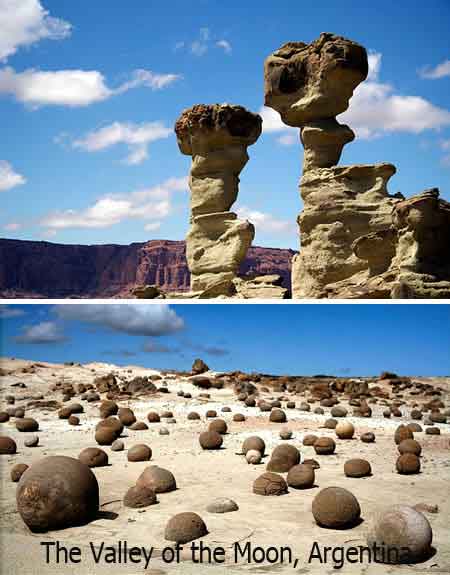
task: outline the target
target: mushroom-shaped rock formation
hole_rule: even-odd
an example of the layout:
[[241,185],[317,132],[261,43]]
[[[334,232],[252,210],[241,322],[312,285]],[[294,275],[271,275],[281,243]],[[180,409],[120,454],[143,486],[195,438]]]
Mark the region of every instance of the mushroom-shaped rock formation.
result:
[[174,475],[168,470],[155,465],[153,465],[146,468],[139,477],[136,483],[137,486],[144,486],[150,488],[156,493],[164,493],[174,491],[177,487]]
[[287,493],[288,489],[287,484],[283,477],[275,473],[271,472],[266,472],[261,475],[254,481],[253,486],[253,492],[256,494],[265,496],[282,495]]
[[427,518],[420,512],[408,506],[398,505],[377,512],[373,518],[367,538],[368,547],[379,549],[375,559],[379,562],[396,564],[403,563],[412,563],[422,561],[428,558],[431,552],[432,530]]
[[19,513],[27,526],[34,532],[43,532],[53,529],[65,528],[84,524],[94,519],[98,513],[99,505],[99,488],[95,476],[88,466],[76,459],[64,456],[50,456],[42,459],[32,465],[22,476],[17,486],[16,499]]
[[136,485],[129,488],[124,497],[123,502],[126,507],[135,508],[143,508],[157,503],[157,498],[155,492],[150,488],[146,486],[140,486]]
[[195,513],[191,512],[183,512],[172,517],[168,522],[165,529],[165,539],[171,541],[183,544],[188,542],[205,536],[208,532],[206,525],[201,517]]
[[175,131],[179,148],[182,153],[192,157],[189,185],[191,192],[191,226],[186,239],[186,255],[191,276],[191,291],[204,291],[217,285],[230,283],[236,275],[254,236],[254,226],[247,221],[238,220],[236,214],[229,211],[238,195],[239,174],[248,160],[247,147],[255,143],[261,133],[262,121],[260,116],[252,113],[240,106],[225,104],[206,105],[200,104],[184,111],[175,123]]
[[352,527],[359,521],[361,510],[358,501],[354,495],[346,489],[338,487],[327,487],[319,492],[315,497],[312,503],[312,513],[318,525],[329,528],[338,529],[342,529]]

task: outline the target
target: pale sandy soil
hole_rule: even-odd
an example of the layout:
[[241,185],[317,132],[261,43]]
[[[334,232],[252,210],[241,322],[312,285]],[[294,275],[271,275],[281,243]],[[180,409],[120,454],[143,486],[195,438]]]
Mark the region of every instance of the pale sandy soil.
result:
[[[372,419],[348,417],[356,425],[357,439],[337,442],[336,455],[318,457],[312,447],[301,446],[303,436],[311,431],[334,438],[334,431],[321,428],[330,411],[321,416],[289,409],[287,426],[295,433],[291,442],[301,450],[303,458],[315,457],[322,466],[316,473],[316,488],[302,491],[290,489],[288,494],[280,497],[262,497],[252,493],[252,483],[265,469],[266,457],[262,465],[249,465],[239,454],[243,438],[258,433],[266,442],[268,453],[281,442],[278,431],[287,425],[269,423],[267,414],[238,402],[231,389],[211,390],[211,401],[207,403],[198,399],[198,391],[185,377],[164,377],[171,393],[123,403],[133,408],[139,421],[151,410],[172,410],[177,422],[150,424],[147,431],[124,430],[126,448],[138,443],[147,443],[153,450],[152,463],[170,469],[176,477],[178,489],[171,493],[158,495],[159,503],[143,510],[134,510],[122,506],[123,495],[149,463],[127,463],[126,451],[113,453],[107,446],[110,466],[94,469],[100,487],[102,517],[88,525],[34,536],[25,526],[16,510],[15,496],[16,484],[11,482],[9,474],[13,465],[22,461],[29,465],[44,456],[57,454],[76,457],[84,447],[95,446],[94,427],[99,420],[97,403],[81,402],[85,408],[79,427],[71,427],[53,411],[27,410],[27,414],[40,422],[39,447],[25,448],[24,441],[29,434],[16,432],[13,421],[0,425],[0,433],[15,438],[19,452],[13,456],[1,456],[0,540],[2,574],[45,574],[58,572],[83,575],[110,573],[138,574],[187,573],[277,573],[326,574],[339,573],[331,561],[322,566],[318,561],[308,564],[309,553],[314,540],[325,546],[365,545],[365,536],[372,514],[382,505],[428,503],[440,507],[437,514],[426,513],[432,527],[436,553],[426,562],[414,565],[390,566],[375,564],[345,564],[340,572],[372,574],[393,573],[450,573],[450,437],[448,424],[440,425],[441,436],[415,435],[423,446],[422,471],[419,475],[403,476],[395,472],[396,448],[392,435],[398,423],[410,421],[407,416],[387,420],[381,417],[382,406],[375,406]],[[94,376],[113,370],[128,377],[158,373],[137,367],[118,368],[103,363],[69,367],[42,363],[33,375],[20,373],[21,367],[30,366],[31,362],[2,359],[1,364],[4,370],[16,372],[1,378],[0,409],[5,409],[4,395],[15,394],[17,405],[25,405],[31,395],[44,394],[45,399],[61,399],[61,394],[47,391],[50,384],[63,379],[75,383],[91,383]],[[227,554],[227,565],[194,565],[183,551],[181,564],[164,564],[160,558],[161,550],[169,544],[164,538],[164,527],[171,516],[182,511],[194,511],[202,516],[210,533],[202,540],[211,547],[224,546]],[[311,503],[320,488],[336,485],[350,489],[361,503],[363,523],[352,529],[341,531],[324,529],[317,526],[311,513]],[[154,547],[155,551],[147,570],[143,565],[94,565],[88,542],[115,546],[125,540],[132,546]],[[219,411],[224,404],[232,408],[232,413],[218,413],[229,423],[229,432],[224,438],[224,448],[218,451],[201,451],[197,437],[207,426],[203,417],[200,422],[186,420],[187,412],[195,410],[203,415],[208,408]],[[289,546],[299,561],[296,568],[291,564],[281,564],[233,562],[233,544],[237,541],[267,548]],[[79,565],[46,565],[44,549],[39,542],[57,540],[68,546],[77,545],[82,548],[83,560]],[[351,457],[363,457],[370,461],[374,475],[363,479],[349,479],[343,473],[344,462]],[[239,511],[227,514],[209,514],[204,508],[216,497],[230,497],[238,503]],[[358,436],[368,429],[376,433],[376,443],[364,445]],[[418,379],[443,386],[450,390],[450,379]],[[188,400],[175,396],[180,389],[191,392],[194,399]],[[231,422],[236,411],[248,416],[244,423]],[[157,433],[162,426],[170,430],[170,436],[161,436]],[[10,386],[20,381],[28,386],[24,389]],[[298,404],[304,397],[291,396]]]

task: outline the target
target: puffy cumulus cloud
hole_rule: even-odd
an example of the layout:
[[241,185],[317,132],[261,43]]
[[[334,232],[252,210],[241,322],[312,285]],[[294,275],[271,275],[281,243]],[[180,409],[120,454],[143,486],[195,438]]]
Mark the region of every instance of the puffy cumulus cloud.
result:
[[135,336],[149,336],[153,337],[165,335],[180,331],[184,328],[184,321],[167,304],[151,304],[147,305],[133,304],[111,304],[73,305],[64,304],[53,307],[54,311],[61,320],[72,320],[90,324]]
[[0,160],[0,192],[9,190],[17,186],[25,184],[27,180],[24,176],[16,172],[15,171],[10,163],[4,160]]
[[59,326],[55,322],[45,321],[31,326],[26,326],[22,328],[22,334],[16,337],[15,342],[23,344],[37,344],[60,343],[64,342],[67,339]]
[[57,40],[69,36],[71,32],[71,27],[70,23],[58,18],[50,16],[49,12],[42,7],[40,0],[0,0],[0,61],[5,61],[7,58],[16,53],[19,48],[23,46],[29,46],[43,39]]
[[[417,134],[427,130],[439,130],[450,125],[450,112],[446,109],[436,106],[424,98],[418,96],[398,94],[391,84],[379,82],[382,60],[382,54],[378,52],[369,52],[368,57],[369,71],[367,80],[357,87],[351,100],[349,109],[338,117],[339,121],[346,123],[353,129],[360,138],[370,138],[384,135],[390,133],[401,132]],[[298,136],[298,129],[285,125],[276,111],[264,106],[258,110],[263,119],[263,132],[268,133],[283,133],[275,140],[282,145],[291,145],[295,143]]]
[[426,67],[419,70],[419,74],[422,78],[429,79],[439,79],[450,76],[450,60],[448,59],[432,68]]
[[82,137],[73,141],[72,146],[89,152],[95,152],[106,149],[119,144],[125,144],[128,148],[129,152],[123,163],[130,165],[134,165],[142,163],[148,156],[148,143],[167,138],[174,133],[172,129],[165,126],[160,122],[151,122],[139,124],[115,122],[113,123],[88,133]]
[[257,231],[265,233],[265,232],[278,234],[293,233],[295,230],[295,226],[293,222],[277,218],[271,214],[250,208],[246,206],[239,206],[236,211],[239,217],[243,219],[247,219],[254,224]]
[[6,67],[0,70],[0,93],[12,95],[19,101],[34,108],[47,105],[55,105],[71,107],[81,107],[106,100],[115,95],[120,94],[137,87],[145,87],[154,90],[162,89],[181,77],[175,74],[155,74],[151,71],[141,70],[134,71],[130,80],[125,82],[115,89],[108,87],[104,76],[97,70],[70,70],[44,71],[33,69],[17,72],[11,67]]
[[172,192],[183,191],[187,189],[187,178],[169,178],[160,185],[135,191],[128,194],[113,194],[104,196],[98,199],[90,206],[82,210],[68,210],[50,213],[39,222],[41,226],[53,231],[71,228],[106,228],[117,224],[126,219],[133,219],[152,220],[145,225],[154,224],[153,220],[158,221],[168,216],[171,212]]
[[12,305],[0,304],[0,319],[6,319],[10,318],[19,317],[25,315],[25,311],[21,308],[16,305]]

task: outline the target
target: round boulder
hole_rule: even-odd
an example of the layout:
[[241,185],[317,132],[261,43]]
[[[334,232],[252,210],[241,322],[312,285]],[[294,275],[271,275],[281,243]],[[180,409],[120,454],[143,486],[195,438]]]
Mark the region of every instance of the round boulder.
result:
[[295,465],[299,464],[300,460],[300,452],[296,447],[290,444],[283,444],[276,447],[272,452],[270,460],[267,465],[267,470],[269,471],[281,473],[287,472]]
[[287,484],[283,477],[275,473],[270,472],[266,472],[258,477],[253,484],[253,493],[260,495],[266,496],[281,495],[287,493],[288,489]]
[[20,432],[34,432],[39,430],[39,425],[37,421],[35,419],[31,418],[20,418],[22,419],[18,419],[15,421],[16,429]]
[[304,489],[311,488],[314,484],[315,478],[315,474],[313,466],[303,464],[299,464],[292,467],[289,471],[287,475],[287,484],[291,487],[298,489]]
[[120,421],[124,426],[128,427],[132,425],[132,424],[136,422],[136,418],[133,411],[129,408],[120,408],[118,411],[118,417]]
[[255,450],[249,450],[245,455],[246,460],[248,464],[258,464],[261,462],[262,458],[261,454],[259,451]]
[[226,421],[222,419],[216,419],[210,423],[207,431],[211,431],[216,432],[222,435],[227,433],[227,429],[228,429]]
[[201,433],[199,437],[199,442],[203,450],[214,450],[218,449],[222,446],[223,440],[221,434],[215,431],[206,431]]
[[358,458],[352,458],[354,459],[347,460],[344,465],[344,472],[347,477],[356,478],[366,477],[371,475],[371,468],[370,463],[366,460]]
[[200,516],[192,512],[184,512],[173,516],[168,522],[165,529],[165,539],[171,541],[183,544],[202,537],[208,534],[206,525]]
[[206,508],[207,511],[211,513],[219,513],[219,514],[232,512],[238,510],[239,508],[236,502],[231,499],[225,497],[216,499],[209,504]]
[[279,423],[283,423],[287,420],[285,412],[281,409],[277,408],[275,408],[270,412],[269,421],[272,422]]
[[78,459],[87,466],[91,468],[104,466],[108,465],[108,455],[101,449],[95,447],[91,448],[86,448],[79,454]]
[[329,487],[320,491],[315,497],[312,503],[312,513],[317,524],[322,527],[337,529],[345,529],[353,526],[359,521],[361,512],[360,506],[355,496],[346,489],[338,487]]
[[372,432],[365,432],[367,433],[363,433],[360,437],[361,441],[365,443],[371,443],[375,442],[375,434]]
[[15,454],[17,450],[17,446],[14,440],[11,438],[7,436],[0,436],[0,455],[10,455]]
[[413,439],[413,432],[406,426],[402,424],[402,425],[398,426],[395,432],[394,437],[395,442],[398,446],[404,439]]
[[420,443],[413,439],[405,439],[398,445],[398,449],[400,453],[401,454],[408,453],[412,453],[417,456],[421,456],[421,451],[422,449]]
[[160,422],[160,417],[158,413],[153,411],[147,414],[147,418],[150,423],[156,423]]
[[123,451],[124,449],[124,443],[122,440],[116,439],[111,445],[111,450],[114,451]]
[[152,455],[152,451],[150,447],[144,444],[137,444],[129,449],[127,453],[127,458],[129,462],[136,462],[147,461],[151,459]]
[[25,439],[24,444],[27,447],[36,447],[39,443],[39,436],[36,435]]
[[28,465],[21,463],[20,463],[13,466],[10,474],[12,482],[18,482],[23,474],[29,467]]
[[398,473],[405,475],[416,474],[420,472],[420,460],[418,456],[410,452],[408,452],[399,456],[396,463],[396,468]]
[[343,421],[338,423],[335,429],[336,436],[340,439],[352,439],[354,435],[355,431],[353,424],[347,421]]
[[313,446],[315,442],[318,438],[316,435],[312,434],[308,434],[303,438],[303,442],[302,442],[304,446]]
[[137,486],[144,486],[150,488],[156,493],[164,493],[173,491],[177,488],[175,477],[169,470],[153,465],[146,468],[139,477],[136,483]]
[[265,450],[265,443],[263,439],[257,436],[250,436],[243,441],[242,448],[242,452],[244,455],[250,450],[255,450],[260,452],[261,456],[264,456]]
[[332,438],[326,437],[319,437],[315,442],[313,446],[316,453],[320,455],[326,455],[333,454],[335,450],[336,446],[335,442]]
[[124,497],[123,502],[126,507],[140,509],[157,503],[156,493],[150,488],[146,486],[141,486],[135,485],[128,489]]

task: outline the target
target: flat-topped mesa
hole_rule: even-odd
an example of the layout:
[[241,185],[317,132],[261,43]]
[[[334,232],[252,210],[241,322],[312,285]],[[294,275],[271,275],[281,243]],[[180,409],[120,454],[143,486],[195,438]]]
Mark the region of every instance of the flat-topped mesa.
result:
[[186,255],[191,275],[191,291],[208,291],[216,285],[223,284],[226,292],[226,284],[235,278],[239,268],[254,237],[254,227],[250,222],[237,219],[237,215],[229,211],[238,196],[239,175],[248,160],[247,147],[255,142],[261,133],[262,121],[260,116],[252,113],[241,106],[225,104],[205,105],[200,104],[184,111],[175,124],[175,129],[178,145],[181,152],[192,157],[189,184],[191,192],[191,226],[186,239]]

